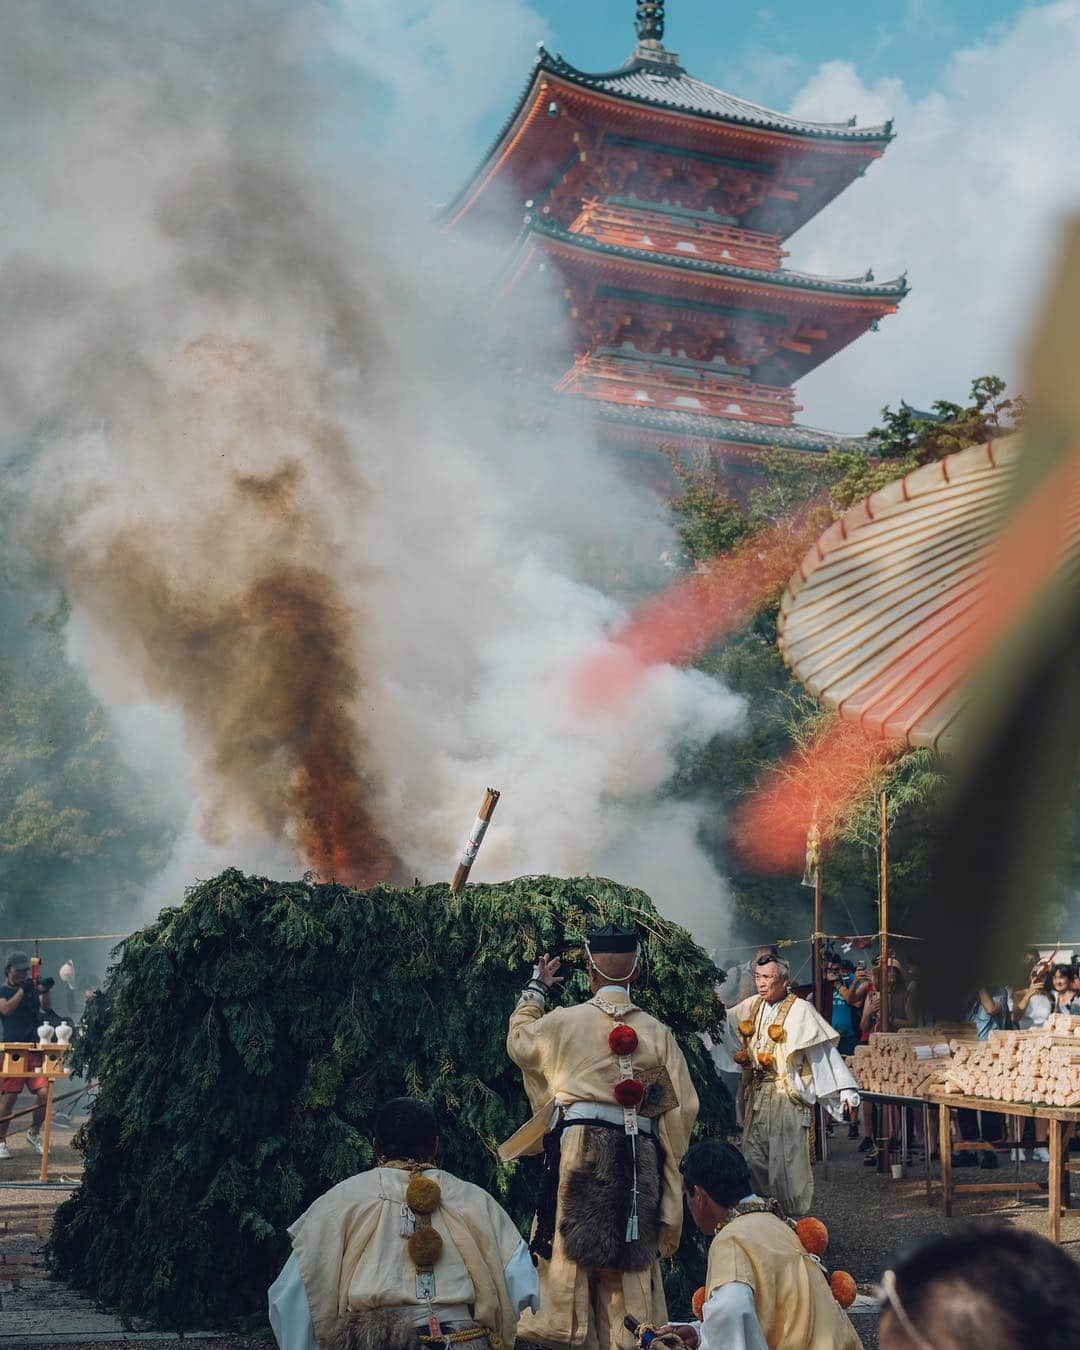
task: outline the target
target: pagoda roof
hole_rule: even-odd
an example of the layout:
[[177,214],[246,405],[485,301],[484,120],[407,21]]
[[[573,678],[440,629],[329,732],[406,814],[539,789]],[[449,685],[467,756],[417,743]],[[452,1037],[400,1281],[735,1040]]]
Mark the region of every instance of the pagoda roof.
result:
[[591,235],[571,231],[551,220],[536,218],[525,227],[522,238],[535,234],[592,252],[689,272],[819,292],[895,300],[903,299],[909,289],[906,274],[886,281],[875,281],[871,272],[856,277],[835,278],[785,269],[769,270],[707,260],[691,256],[600,241]]
[[589,408],[600,421],[698,440],[735,443],[822,453],[835,449],[850,449],[864,447],[864,438],[795,424],[787,426],[765,425],[744,420],[710,416],[681,411],[589,400]]
[[[877,126],[857,127],[854,118],[841,123],[819,122],[794,118],[747,101],[695,78],[664,51],[660,60],[638,50],[625,65],[612,71],[589,73],[576,68],[558,54],[553,55],[541,44],[538,49],[537,67],[581,87],[616,96],[634,102],[734,123],[818,139],[854,141],[887,142],[893,138],[892,121]],[[495,140],[493,150],[512,124],[532,84],[531,78],[522,98]]]
[[518,202],[543,193],[565,170],[569,156],[578,156],[577,134],[593,115],[610,133],[635,137],[644,132],[650,141],[691,154],[714,153],[718,148],[742,162],[773,169],[779,185],[787,170],[807,168],[817,186],[797,185],[798,200],[787,201],[788,217],[782,225],[767,227],[787,238],[882,154],[894,135],[891,122],[859,128],[853,122],[818,122],[791,117],[729,94],[689,75],[675,56],[659,46],[639,46],[625,65],[616,70],[593,73],[582,71],[540,45],[534,66],[519,97],[471,175],[453,199],[440,210],[444,228],[451,228],[477,205],[495,180],[513,183],[513,194],[486,201],[485,211],[491,218],[504,220],[516,210]]

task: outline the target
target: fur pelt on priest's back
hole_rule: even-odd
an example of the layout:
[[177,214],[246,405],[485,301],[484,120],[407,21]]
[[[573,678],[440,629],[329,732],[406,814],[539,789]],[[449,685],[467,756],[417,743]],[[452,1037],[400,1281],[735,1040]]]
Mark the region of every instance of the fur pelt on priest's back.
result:
[[632,1203],[635,1141],[619,1128],[584,1125],[572,1127],[584,1131],[579,1164],[571,1169],[559,1192],[559,1231],[569,1260],[590,1269],[645,1270],[652,1265],[658,1248],[661,1172],[658,1143],[651,1135],[636,1136],[638,1203],[638,1237],[627,1242],[626,1229]]

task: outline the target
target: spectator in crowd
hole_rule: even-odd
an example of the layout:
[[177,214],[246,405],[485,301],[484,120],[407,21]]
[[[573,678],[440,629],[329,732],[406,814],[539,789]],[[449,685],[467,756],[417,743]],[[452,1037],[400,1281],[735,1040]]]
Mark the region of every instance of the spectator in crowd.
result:
[[[1012,1002],[1012,1021],[1019,1030],[1033,1030],[1043,1025],[1053,1009],[1050,974],[1036,952],[1034,962],[1027,973],[1025,986],[1014,988]],[[1017,1146],[1011,1151],[1012,1160],[1026,1161],[1025,1143],[1034,1143],[1032,1157],[1034,1161],[1048,1163],[1048,1122],[1044,1119],[1032,1120],[1028,1118],[1023,1121],[1023,1136],[1013,1136]],[[1020,1120],[1013,1118],[1013,1130],[1020,1128]],[[1033,954],[1029,951],[1025,953],[1025,962]]]
[[[1003,986],[991,990],[979,987],[966,1019],[975,1026],[978,1040],[987,1040],[991,1031],[1005,1029],[1011,1025],[1010,996],[1008,988]],[[961,1108],[956,1113],[961,1139],[970,1142],[996,1143],[1004,1138],[1004,1121],[1000,1113],[984,1112]],[[992,1169],[998,1167],[998,1159],[993,1149],[981,1150],[981,1157],[973,1150],[961,1150],[954,1159],[953,1167],[969,1167],[977,1165],[984,1169]]]
[[1073,978],[1073,969],[1069,964],[1054,964],[1050,974],[1047,993],[1051,1003],[1051,1013],[1067,1013],[1080,1018],[1080,995],[1076,994],[1072,988]]
[[[30,974],[30,960],[24,951],[13,951],[8,954],[5,964],[5,982],[0,987],[0,1038],[5,1042],[38,1044],[37,1028],[44,1012],[49,1010],[50,996],[47,988],[40,994]],[[23,1086],[36,1097],[37,1105],[33,1112],[32,1127],[26,1134],[27,1142],[40,1154],[44,1148],[39,1134],[45,1116],[48,1080],[43,1076],[13,1077],[0,1079],[0,1161],[12,1157],[7,1141],[10,1118]],[[41,1053],[27,1053],[27,1070],[34,1070],[42,1065]]]
[[878,1331],[880,1350],[1010,1350],[1023,1346],[1037,1346],[1041,1350],[1071,1350],[1076,1346],[1080,1316],[1080,1282],[1075,1261],[1055,1244],[1034,1233],[1019,1228],[971,1224],[929,1238],[903,1254],[883,1276],[878,1294],[882,1309]]
[[[861,1019],[862,1004],[869,989],[869,981],[856,982],[854,963],[831,952],[827,956],[825,975],[828,982],[826,993],[826,1005],[831,1011],[831,1025],[840,1035],[838,1050],[843,1057],[851,1055],[859,1040],[859,1023]],[[858,1119],[853,1117],[848,1124],[848,1138],[858,1139]],[[827,1133],[833,1134],[834,1122],[830,1116],[826,1126]]]
[[906,998],[914,1020],[913,1025],[920,1027],[928,1027],[933,1025],[934,1019],[922,1004],[921,987],[921,961],[917,956],[906,957]]
[[[890,1031],[915,1025],[907,993],[906,982],[898,960],[891,956],[887,969],[889,1007],[888,1026]],[[864,1040],[880,1028],[882,1009],[882,966],[880,958],[873,966],[872,983],[864,1001],[860,1024]],[[870,1104],[863,1104],[863,1117],[865,1136],[859,1150],[868,1154],[864,1164],[876,1167],[878,1160],[875,1123],[879,1118],[879,1108]]]

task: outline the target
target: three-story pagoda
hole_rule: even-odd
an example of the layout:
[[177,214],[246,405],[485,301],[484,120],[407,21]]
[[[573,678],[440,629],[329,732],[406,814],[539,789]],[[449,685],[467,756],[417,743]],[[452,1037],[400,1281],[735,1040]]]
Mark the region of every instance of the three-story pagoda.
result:
[[623,68],[598,74],[585,73],[541,47],[525,91],[471,180],[445,212],[446,229],[466,224],[518,235],[517,251],[499,292],[504,303],[541,274],[555,272],[565,301],[571,350],[562,345],[553,384],[563,395],[592,401],[605,441],[656,466],[658,446],[706,447],[737,472],[749,448],[776,445],[809,451],[825,450],[847,438],[797,425],[794,383],[895,310],[908,289],[905,278],[876,282],[872,274],[834,279],[786,269],[784,242],[881,156],[892,137],[892,127],[806,121],[767,110],[695,79],[663,45],[664,4],[654,0],[637,4],[637,46]]

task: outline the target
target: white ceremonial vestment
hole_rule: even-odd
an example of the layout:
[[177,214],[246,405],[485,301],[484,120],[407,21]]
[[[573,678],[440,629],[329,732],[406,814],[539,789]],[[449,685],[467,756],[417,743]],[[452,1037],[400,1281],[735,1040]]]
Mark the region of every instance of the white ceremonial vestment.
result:
[[838,1050],[839,1034],[804,1000],[790,994],[771,1005],[755,995],[729,1009],[724,1042],[715,1052],[719,1068],[741,1070],[744,1084],[744,1113],[742,1147],[756,1192],[776,1200],[787,1216],[798,1218],[808,1214],[813,1196],[810,1150],[811,1107],[820,1102],[833,1117],[841,1120],[844,1106],[858,1107],[858,1087]]
[[[403,1169],[382,1167],[354,1176],[320,1197],[289,1230],[294,1250],[268,1293],[269,1320],[280,1350],[315,1350],[337,1316],[370,1308],[416,1308],[418,1322],[427,1318],[429,1309],[416,1295],[416,1269],[409,1258],[401,1231],[405,1193],[411,1174]],[[443,1240],[443,1249],[433,1269],[436,1287],[433,1311],[461,1308],[512,1346],[518,1315],[539,1305],[539,1280],[525,1243],[505,1211],[485,1191],[438,1168],[424,1168],[423,1175],[439,1183],[442,1198],[430,1221]]]
[[[614,1087],[622,1075],[619,1059],[609,1047],[609,1035],[617,1022],[634,1029],[638,1042],[632,1056],[634,1073],[666,1069],[674,1095],[669,1106],[642,1127],[654,1127],[661,1154],[658,1250],[645,1269],[598,1268],[578,1264],[569,1255],[561,1221],[554,1234],[551,1259],[540,1259],[541,1307],[538,1314],[525,1313],[517,1327],[520,1339],[565,1350],[628,1350],[637,1340],[623,1325],[626,1314],[651,1325],[667,1321],[659,1256],[671,1256],[678,1247],[683,1219],[682,1185],[678,1165],[687,1149],[700,1104],[686,1062],[671,1030],[634,1004],[622,986],[606,986],[584,1004],[545,1012],[543,1004],[524,995],[510,1017],[507,1052],[521,1070],[534,1118],[509,1143],[527,1137],[503,1158],[541,1151],[544,1132],[561,1113],[571,1118],[579,1109],[589,1118],[610,1111],[622,1135],[623,1110],[615,1105]],[[571,1127],[563,1132],[559,1165],[559,1212],[562,1217],[574,1177],[584,1171],[585,1130]]]
[[[759,1211],[735,1216],[719,1227],[710,1246],[705,1287],[707,1291],[701,1322],[693,1324],[700,1339],[699,1350],[860,1350],[860,1340],[851,1322],[834,1297],[823,1270],[789,1226],[774,1214]],[[740,1204],[757,1199],[749,1195]]]

